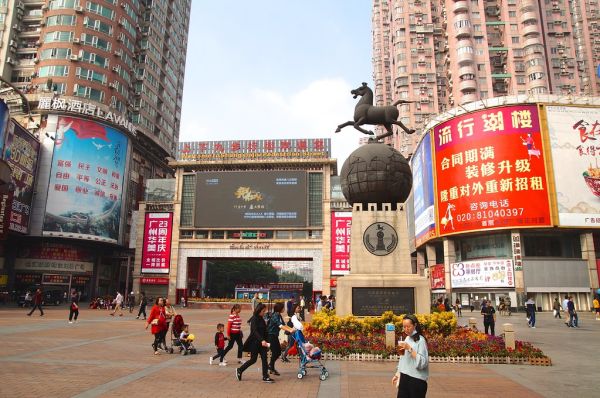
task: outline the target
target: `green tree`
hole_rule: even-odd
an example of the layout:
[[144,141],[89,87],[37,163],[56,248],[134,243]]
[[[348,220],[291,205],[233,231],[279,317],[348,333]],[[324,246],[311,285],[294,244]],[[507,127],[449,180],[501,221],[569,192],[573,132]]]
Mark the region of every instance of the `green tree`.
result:
[[208,263],[207,274],[207,294],[212,297],[233,297],[236,285],[244,283],[264,284],[278,282],[278,275],[270,262],[255,261],[249,260],[233,260],[231,261],[212,261]]

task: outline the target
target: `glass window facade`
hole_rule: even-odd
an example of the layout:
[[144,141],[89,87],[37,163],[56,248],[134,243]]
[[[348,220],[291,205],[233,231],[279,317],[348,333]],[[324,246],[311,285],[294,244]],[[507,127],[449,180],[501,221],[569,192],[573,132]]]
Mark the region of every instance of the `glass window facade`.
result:
[[537,232],[522,232],[523,251],[524,257],[548,257],[571,258],[581,258],[581,242],[579,233],[564,233],[558,234]]
[[308,173],[309,213],[309,226],[323,226],[323,173]]
[[456,261],[464,261],[488,258],[512,258],[512,250],[510,238],[510,234],[506,233],[498,234],[463,238],[456,241]]
[[188,174],[183,176],[183,182],[181,204],[181,215],[180,226],[193,226],[193,217],[195,196],[196,184],[196,176],[193,174]]

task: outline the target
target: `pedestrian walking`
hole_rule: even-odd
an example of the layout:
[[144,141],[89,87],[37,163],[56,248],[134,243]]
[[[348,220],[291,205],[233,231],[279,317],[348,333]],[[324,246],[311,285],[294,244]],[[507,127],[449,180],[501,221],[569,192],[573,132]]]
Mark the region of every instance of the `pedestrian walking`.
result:
[[220,322],[217,326],[217,331],[214,337],[214,343],[217,350],[217,354],[211,357],[210,356],[209,364],[212,365],[215,359],[220,358],[219,366],[226,366],[227,362],[224,360],[225,352],[225,342],[228,338],[224,336],[224,325]]
[[305,320],[305,309],[306,303],[304,298],[301,294],[299,303],[300,307],[300,317],[303,323]]
[[77,321],[79,313],[79,296],[76,291],[75,289],[72,289],[70,296],[71,304],[70,303],[69,322],[71,324]]
[[530,298],[525,302],[527,312],[528,320],[528,326],[532,328],[537,328],[535,327],[536,319],[536,306],[535,302],[532,297],[528,297]]
[[254,311],[256,307],[259,302],[258,293],[254,293],[254,294],[251,301],[252,309],[252,311]]
[[428,365],[429,361],[427,344],[425,338],[422,334],[421,327],[415,315],[406,315],[403,320],[403,331],[406,338],[397,344],[402,349],[396,373],[391,382],[398,387],[397,398],[423,398],[426,396],[429,373]]
[[292,295],[288,300],[286,303],[286,309],[288,317],[290,317],[291,318],[294,314],[294,296]]
[[275,369],[276,360],[281,356],[281,345],[279,340],[279,336],[281,329],[290,333],[295,329],[286,326],[282,315],[285,309],[283,302],[279,302],[274,305],[274,309],[267,325],[268,344],[270,342],[271,356],[269,366],[269,373],[278,376],[281,374]]
[[[300,320],[299,315],[300,311],[299,304],[296,304],[293,310],[294,314],[288,322],[287,326],[294,329],[291,330],[303,330],[303,325]],[[290,362],[287,356],[291,348],[295,342],[294,333],[293,335],[292,331],[287,332],[286,330],[286,334],[288,334],[288,344],[281,358],[283,362]]]
[[143,313],[144,320],[146,319],[147,315],[146,316],[147,298],[145,292],[141,292],[140,305],[140,306],[136,320],[137,318],[138,320]]
[[252,353],[250,359],[240,367],[236,369],[236,377],[238,381],[241,381],[243,372],[255,363],[260,355],[262,364],[262,376],[263,382],[272,383],[275,381],[268,376],[267,351],[270,345],[267,341],[267,327],[264,318],[267,308],[263,303],[259,303],[256,308],[250,321],[250,332],[248,337],[244,344],[243,351]]
[[495,337],[495,330],[496,312],[490,301],[484,300],[483,299],[481,313],[483,315],[483,319],[485,334],[489,334]]
[[32,306],[33,298],[33,297],[30,291],[27,291],[25,295],[24,302],[24,307],[30,308]]
[[135,305],[135,295],[133,291],[131,291],[128,298],[128,304],[129,312],[132,313]]
[[593,306],[595,313],[595,318],[596,320],[600,320],[600,296],[598,295],[596,295],[593,301]]
[[459,298],[457,298],[455,302],[456,312],[457,312],[457,316],[462,316],[462,305]]
[[570,327],[579,328],[578,321],[578,317],[573,300],[573,296],[569,296],[567,305],[569,316],[569,321],[568,326]]
[[243,336],[243,333],[241,329],[242,325],[242,321],[240,316],[241,308],[240,304],[235,304],[231,309],[227,324],[227,330],[228,344],[224,351],[223,358],[233,347],[236,343],[238,348],[237,356],[239,365],[243,363],[242,358],[242,352],[243,344],[242,340]]
[[159,353],[158,349],[160,344],[164,339],[168,330],[166,326],[166,319],[164,305],[164,301],[162,297],[157,297],[154,305],[151,309],[150,313],[145,326],[146,330],[150,324],[151,326],[151,332],[154,336],[154,341],[152,345],[154,351],[154,355],[158,355]]
[[567,295],[566,294],[562,302],[562,307],[566,317],[565,325],[569,326],[570,325],[569,322],[570,317],[568,316],[569,312],[568,308],[569,296]]
[[109,315],[114,316],[117,311],[118,309],[120,313],[119,316],[123,316],[122,306],[123,304],[123,299],[124,301],[123,295],[119,292],[117,290],[117,295],[115,299],[111,303],[115,305],[114,311]]
[[553,306],[554,318],[558,318],[561,319],[561,304],[558,297],[555,297],[553,304]]
[[34,305],[31,310],[27,315],[30,316],[32,315],[36,308],[40,310],[40,316],[44,316],[43,308],[42,310],[43,297],[41,289],[37,288],[33,298],[33,303]]
[[[166,328],[168,332],[170,326],[170,322],[177,314],[174,306],[171,304],[169,299],[165,297],[164,299],[163,297],[165,313],[166,321]],[[168,348],[166,341],[166,336],[167,332],[163,336],[162,342],[162,346],[166,352]]]

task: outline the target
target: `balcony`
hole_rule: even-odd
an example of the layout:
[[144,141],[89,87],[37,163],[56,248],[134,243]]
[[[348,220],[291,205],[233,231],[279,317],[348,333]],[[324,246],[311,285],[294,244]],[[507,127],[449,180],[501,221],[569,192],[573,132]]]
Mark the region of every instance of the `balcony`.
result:
[[458,70],[458,74],[459,78],[465,75],[469,74],[474,75],[476,74],[475,69],[472,65],[465,65],[467,66],[460,67]]
[[476,91],[477,87],[477,81],[473,79],[471,80],[461,80],[459,83],[459,90],[464,93],[472,91]]
[[476,92],[469,92],[467,93],[463,93],[462,98],[461,96],[460,103],[463,104],[464,104],[476,101],[478,100],[478,97]]
[[535,12],[529,11],[531,12],[526,12],[522,14],[521,19],[521,23],[525,23],[530,21],[534,21],[537,22],[537,16]]
[[472,52],[464,52],[457,55],[457,61],[459,66],[463,66],[472,64],[474,61],[474,53]]
[[523,29],[523,35],[527,36],[528,35],[533,35],[531,34],[539,35],[540,33],[540,31],[537,24],[527,24]]
[[524,43],[523,44],[523,48],[526,48],[532,46],[540,45],[542,44],[540,38],[536,36],[532,36],[534,37],[528,37],[526,38]]
[[469,11],[468,2],[463,0],[460,0],[455,2],[452,8],[453,8],[453,12],[456,14],[463,13],[465,13]]

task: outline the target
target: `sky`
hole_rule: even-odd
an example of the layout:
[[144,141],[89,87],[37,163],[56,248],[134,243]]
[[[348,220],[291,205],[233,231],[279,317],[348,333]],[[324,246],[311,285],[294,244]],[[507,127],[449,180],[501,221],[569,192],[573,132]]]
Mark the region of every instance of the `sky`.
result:
[[332,157],[338,158],[338,171],[343,162],[358,145],[358,141],[363,135],[350,126],[334,135],[337,125],[352,119],[356,102],[349,92],[366,81],[372,88],[371,0],[325,0],[282,1],[266,0],[244,1],[216,1],[194,0],[192,4],[184,90],[180,141],[231,140],[289,138],[332,138]]

